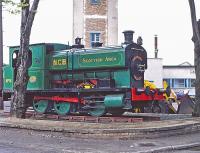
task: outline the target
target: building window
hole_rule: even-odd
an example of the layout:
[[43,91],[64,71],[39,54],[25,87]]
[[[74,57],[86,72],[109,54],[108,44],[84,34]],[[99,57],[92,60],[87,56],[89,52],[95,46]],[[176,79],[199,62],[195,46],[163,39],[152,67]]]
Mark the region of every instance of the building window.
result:
[[90,0],[90,3],[93,4],[99,4],[100,2],[100,0]]
[[195,79],[189,79],[188,82],[188,87],[195,87]]
[[174,79],[174,88],[182,88],[186,87],[185,80],[186,79]]
[[17,66],[17,61],[19,50],[15,50],[13,53],[12,58],[12,67],[16,68]]
[[96,42],[100,42],[100,33],[90,33],[90,44],[92,48]]
[[195,87],[195,79],[190,79],[187,78],[183,79],[162,79],[168,83],[169,86],[170,84],[170,87],[175,88],[191,88]]

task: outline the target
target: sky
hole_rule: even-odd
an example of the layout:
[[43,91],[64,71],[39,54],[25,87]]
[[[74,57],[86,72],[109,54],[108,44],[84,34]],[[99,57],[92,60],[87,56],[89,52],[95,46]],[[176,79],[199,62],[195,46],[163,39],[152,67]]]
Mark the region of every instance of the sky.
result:
[[[193,41],[191,41],[192,35],[192,27],[188,0],[119,0],[118,3],[118,35],[119,39],[118,44],[122,43],[124,39],[122,32],[125,30],[134,30],[134,40],[136,41],[138,36],[143,37],[143,46],[146,50],[149,58],[154,58],[154,35],[158,35],[158,57],[163,59],[163,65],[177,65],[187,61],[194,65]],[[73,13],[73,0],[57,0],[56,3],[52,0],[40,0],[40,2],[36,16],[33,24],[30,43],[54,43],[52,42],[61,43],[68,43],[72,44],[72,28],[73,21],[72,17]],[[3,26],[4,48],[4,63],[8,63],[8,46],[19,45],[20,23],[20,15],[12,15],[4,11],[3,14]],[[197,19],[200,19],[200,1],[196,0]]]

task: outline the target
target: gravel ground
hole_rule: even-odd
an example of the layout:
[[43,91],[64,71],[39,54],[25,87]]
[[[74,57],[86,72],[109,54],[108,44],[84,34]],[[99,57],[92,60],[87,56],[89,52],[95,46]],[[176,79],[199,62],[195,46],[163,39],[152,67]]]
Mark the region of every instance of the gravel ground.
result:
[[[168,146],[185,145],[197,142],[199,142],[200,133],[196,132],[195,134],[180,135],[176,135],[168,134],[167,130],[174,126],[175,127],[181,127],[189,124],[193,130],[195,124],[198,128],[200,122],[200,118],[190,118],[186,117],[185,120],[166,120],[149,122],[131,123],[115,123],[107,124],[85,123],[78,123],[62,121],[35,120],[29,119],[25,119],[7,118],[9,117],[4,118],[0,116],[0,153],[126,153],[130,152],[137,153],[153,149],[160,148]],[[71,138],[66,133],[66,129],[75,133],[77,129],[80,130],[86,130],[91,132],[95,132],[99,130],[124,130],[139,131],[141,130],[150,133],[159,128],[164,128],[165,136],[159,137],[159,131],[157,134],[157,138],[145,139],[145,136],[138,139],[133,140],[101,139],[97,136],[92,139]],[[184,153],[193,153],[200,152],[195,150],[180,150]],[[49,128],[52,131],[41,131],[42,129],[44,130]],[[27,130],[22,128],[35,129],[37,130]],[[54,128],[61,132],[50,132],[55,131]],[[175,151],[175,150],[171,152],[180,153],[180,151]],[[7,128],[9,127],[16,127],[14,128]],[[23,129],[19,129],[19,127]]]
[[[106,140],[88,139],[72,138],[66,137],[63,133],[55,132],[41,131],[37,131],[21,129],[10,128],[0,127],[0,153],[131,153],[129,152],[135,153],[168,146],[172,146],[188,144],[192,143],[199,142],[200,133],[191,134],[189,135],[185,135],[166,137],[151,139],[129,140]],[[173,151],[171,152],[180,153],[180,152],[187,153],[193,153],[194,151],[183,150],[179,151]]]

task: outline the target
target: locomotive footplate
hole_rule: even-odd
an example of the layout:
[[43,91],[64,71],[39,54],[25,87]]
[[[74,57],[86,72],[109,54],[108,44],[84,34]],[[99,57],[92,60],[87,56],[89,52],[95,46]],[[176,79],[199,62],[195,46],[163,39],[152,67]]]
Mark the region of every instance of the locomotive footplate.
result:
[[29,90],[25,92],[30,93],[40,93],[38,94],[45,93],[83,93],[98,92],[114,92],[112,93],[119,92],[126,92],[131,90],[127,88],[103,88],[99,89],[95,88],[89,89],[62,89],[58,88],[60,89],[56,89],[40,90]]

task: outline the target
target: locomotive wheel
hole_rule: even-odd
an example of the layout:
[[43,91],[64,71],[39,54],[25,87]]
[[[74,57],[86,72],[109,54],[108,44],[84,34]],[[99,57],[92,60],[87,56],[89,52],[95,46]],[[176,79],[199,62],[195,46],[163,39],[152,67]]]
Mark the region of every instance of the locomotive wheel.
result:
[[164,101],[157,101],[157,102],[153,104],[151,108],[153,113],[168,113],[169,111],[169,109],[166,102]]
[[155,105],[151,108],[153,113],[161,113],[161,109],[159,105]]
[[152,104],[151,109],[153,114],[154,113],[161,113],[161,108],[158,101],[153,101]]
[[48,100],[41,100],[37,101],[33,101],[33,107],[36,112],[41,113],[45,113],[48,107]]
[[93,107],[89,110],[89,114],[92,116],[97,117],[103,116],[106,112],[105,106],[104,103],[95,103],[90,107]]
[[64,115],[69,114],[70,110],[70,108],[71,104],[67,102],[54,102],[54,108],[57,114],[62,115]]
[[114,108],[110,110],[109,113],[110,113],[114,116],[120,116],[126,111],[121,108]]

